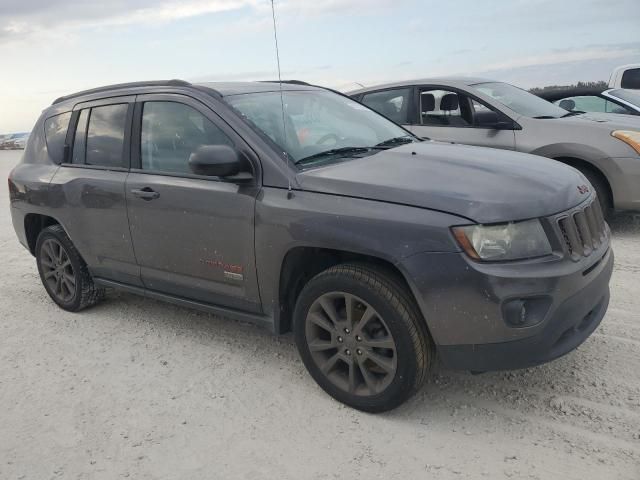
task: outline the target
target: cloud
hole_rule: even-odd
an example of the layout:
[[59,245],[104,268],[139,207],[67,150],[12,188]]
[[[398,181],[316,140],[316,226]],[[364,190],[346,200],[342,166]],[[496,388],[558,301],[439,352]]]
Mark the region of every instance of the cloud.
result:
[[90,28],[104,26],[118,26],[140,24],[155,25],[207,14],[236,10],[246,7],[255,7],[260,0],[167,0],[160,2],[149,0],[106,0],[99,2],[79,0],[36,0],[28,2],[11,1],[0,6],[0,42],[5,42],[22,39],[37,34],[49,34],[62,31],[71,31],[82,28]]
[[[34,35],[47,36],[72,32],[79,29],[134,25],[160,25],[184,19],[210,14],[248,9],[248,16],[256,21],[271,17],[271,5],[269,0],[165,0],[160,2],[152,0],[105,0],[98,2],[87,0],[40,0],[22,1],[10,0],[0,5],[0,43],[22,40]],[[327,0],[319,2],[312,1],[276,0],[276,13],[278,17],[288,17],[328,15],[342,14],[359,11],[374,13],[380,9],[395,6],[400,0]],[[246,15],[243,21],[247,21]]]
[[515,58],[502,62],[490,64],[476,70],[473,74],[509,81],[525,88],[538,87],[555,84],[570,84],[579,81],[595,81],[602,80],[607,81],[612,70],[616,67],[623,64],[640,62],[640,43],[624,43],[615,45],[593,45],[582,48],[555,50],[537,55]]
[[615,59],[636,54],[640,54],[640,44],[622,44],[618,45],[599,45],[582,48],[564,49],[557,49],[547,52],[539,54],[513,58],[503,61],[493,63],[484,66],[483,71],[505,70],[530,66],[562,64],[572,62],[579,62],[610,59]]

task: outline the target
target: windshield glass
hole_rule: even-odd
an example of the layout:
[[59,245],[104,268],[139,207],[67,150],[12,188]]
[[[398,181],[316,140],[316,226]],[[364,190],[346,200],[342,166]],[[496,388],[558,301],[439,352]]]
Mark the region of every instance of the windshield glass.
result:
[[410,141],[414,138],[406,131],[377,113],[351,99],[328,91],[318,90],[307,90],[303,91],[283,91],[284,119],[281,102],[280,91],[233,95],[225,97],[225,101],[238,111],[247,120],[268,137],[295,162],[304,161],[304,159],[331,151],[336,155],[354,154],[355,149],[371,149],[384,142],[404,136]]
[[559,118],[566,115],[567,111],[550,103],[543,99],[526,91],[509,84],[500,82],[489,82],[472,85],[472,87],[484,94],[489,96],[521,115],[534,118]]
[[640,91],[629,90],[627,89],[617,89],[609,92],[609,94],[615,97],[619,98],[632,104],[640,108]]

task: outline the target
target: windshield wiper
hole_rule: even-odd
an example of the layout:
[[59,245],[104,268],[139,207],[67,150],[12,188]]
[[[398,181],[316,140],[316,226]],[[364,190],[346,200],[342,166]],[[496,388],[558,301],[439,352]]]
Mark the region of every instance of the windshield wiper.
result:
[[532,118],[537,119],[555,119],[560,118],[562,117],[557,117],[549,115],[543,115],[541,116],[535,116]]
[[337,155],[341,154],[360,153],[368,152],[371,149],[367,147],[340,147],[317,153],[303,158],[296,161],[295,164],[301,163],[327,156]]
[[412,143],[415,141],[414,137],[407,135],[399,137],[396,137],[386,140],[375,145],[374,148],[386,147],[399,144]]

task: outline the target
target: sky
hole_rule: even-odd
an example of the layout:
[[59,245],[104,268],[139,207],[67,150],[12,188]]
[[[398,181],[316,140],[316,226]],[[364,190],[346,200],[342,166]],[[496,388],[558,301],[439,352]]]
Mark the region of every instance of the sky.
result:
[[[640,62],[640,0],[491,0],[421,1],[409,0],[275,0],[282,78],[297,79],[344,90],[391,81],[447,75],[479,75],[510,82],[524,88],[582,81],[607,80],[614,66]],[[0,0],[0,133],[30,130],[39,115],[56,97],[86,88],[128,81],[177,78],[193,81],[267,80],[277,78],[277,71],[270,0]]]

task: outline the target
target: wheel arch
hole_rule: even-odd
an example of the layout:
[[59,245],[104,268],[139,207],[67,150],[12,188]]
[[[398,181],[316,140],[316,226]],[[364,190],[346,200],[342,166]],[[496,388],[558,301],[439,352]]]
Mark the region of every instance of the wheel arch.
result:
[[582,172],[587,171],[601,179],[602,183],[606,187],[607,191],[606,190],[608,204],[613,208],[614,206],[614,196],[611,184],[605,172],[600,168],[589,161],[574,157],[568,156],[560,156],[553,159],[570,166]]
[[278,309],[275,320],[275,332],[281,334],[292,331],[292,319],[294,307],[298,297],[304,286],[309,280],[322,271],[342,263],[356,263],[371,266],[388,275],[404,288],[412,301],[416,302],[416,307],[420,310],[413,291],[406,277],[397,265],[386,259],[377,256],[341,250],[306,246],[296,246],[287,251],[283,259],[280,271],[278,287]]
[[25,215],[24,220],[25,237],[27,241],[28,248],[31,254],[35,256],[35,250],[37,238],[42,230],[52,225],[60,225],[64,228],[58,220],[53,217],[47,215],[35,213],[30,213]]

